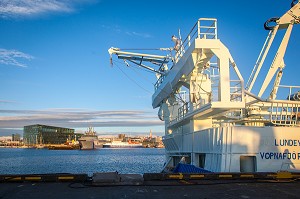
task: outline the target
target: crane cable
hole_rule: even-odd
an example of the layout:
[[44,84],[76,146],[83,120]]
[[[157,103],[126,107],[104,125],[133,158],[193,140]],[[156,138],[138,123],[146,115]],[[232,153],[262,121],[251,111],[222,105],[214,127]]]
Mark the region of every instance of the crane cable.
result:
[[122,70],[121,67],[120,68],[118,64],[115,64],[120,71],[130,80],[139,87],[143,90],[151,94],[151,92],[143,87],[139,84],[133,79]]
[[[133,79],[122,70],[119,66],[120,65],[116,65],[119,70],[130,80],[133,82],[139,87],[145,91],[151,94],[153,93],[148,90],[144,88],[140,85]],[[182,102],[185,103],[185,102],[181,97],[181,96],[179,97],[175,95],[173,96]],[[149,79],[145,78],[143,79],[145,79],[149,82],[154,86],[154,82],[153,84]],[[116,61],[113,62],[116,62],[120,64],[124,64],[122,62],[114,60]],[[167,94],[167,92],[160,88],[157,89],[159,89],[163,92]],[[134,71],[137,73],[136,71],[132,69]]]

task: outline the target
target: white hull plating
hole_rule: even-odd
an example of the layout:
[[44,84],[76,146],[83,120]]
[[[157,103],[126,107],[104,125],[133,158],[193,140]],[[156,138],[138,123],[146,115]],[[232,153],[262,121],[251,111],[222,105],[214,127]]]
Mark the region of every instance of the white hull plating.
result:
[[167,156],[172,157],[170,164],[175,166],[181,158],[176,158],[180,153],[180,157],[185,156],[185,160],[196,166],[215,172],[276,172],[280,170],[300,171],[300,127],[257,127],[235,126],[228,127],[224,127],[212,128],[191,133],[181,133],[165,136],[163,141],[167,152]]

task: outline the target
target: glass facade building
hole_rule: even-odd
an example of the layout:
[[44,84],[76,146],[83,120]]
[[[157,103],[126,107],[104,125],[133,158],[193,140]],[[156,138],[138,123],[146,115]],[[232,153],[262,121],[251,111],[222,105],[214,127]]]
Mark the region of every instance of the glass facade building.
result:
[[35,125],[24,126],[23,135],[24,144],[28,145],[47,144],[62,144],[72,140],[76,139],[75,134],[75,130],[74,129],[66,128],[51,126],[43,125],[39,124],[35,124]]

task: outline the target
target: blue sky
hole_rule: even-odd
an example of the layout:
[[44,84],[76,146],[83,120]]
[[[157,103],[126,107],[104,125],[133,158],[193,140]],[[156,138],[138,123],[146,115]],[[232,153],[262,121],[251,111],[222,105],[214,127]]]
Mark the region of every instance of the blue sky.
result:
[[[154,74],[132,67],[125,67],[120,60],[114,59],[114,67],[110,66],[108,50],[110,47],[131,48],[149,48],[172,47],[171,35],[177,34],[179,27],[184,38],[199,17],[213,17],[218,19],[218,33],[221,40],[229,49],[246,82],[268,33],[263,27],[264,22],[269,18],[283,15],[290,7],[290,1],[283,0],[271,1],[264,0],[242,1],[190,1],[185,3],[180,1],[161,1],[153,0],[149,1],[71,0],[0,0],[0,136],[22,131],[23,126],[37,123],[74,128],[79,131],[85,130],[92,125],[99,134],[126,132],[148,133],[150,129],[155,133],[163,135],[163,123],[157,118],[157,110],[152,110],[151,99],[155,78]],[[300,50],[300,41],[295,37],[300,35],[300,26],[295,26],[290,41],[285,60],[286,67],[282,84],[288,84],[297,85],[299,70],[297,60]],[[275,40],[274,45],[281,41],[279,33],[279,39]],[[272,61],[272,55],[268,62]]]

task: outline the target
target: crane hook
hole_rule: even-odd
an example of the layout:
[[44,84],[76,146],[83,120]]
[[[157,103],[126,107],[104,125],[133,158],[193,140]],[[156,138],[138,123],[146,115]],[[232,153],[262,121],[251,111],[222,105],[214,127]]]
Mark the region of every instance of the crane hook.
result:
[[269,23],[274,22],[277,24],[277,22],[276,21],[280,18],[276,17],[275,17],[268,19],[264,24],[265,31],[266,30],[273,30],[276,25],[270,26],[269,27]]
[[112,56],[110,56],[110,65],[113,66],[113,63]]

